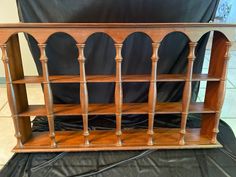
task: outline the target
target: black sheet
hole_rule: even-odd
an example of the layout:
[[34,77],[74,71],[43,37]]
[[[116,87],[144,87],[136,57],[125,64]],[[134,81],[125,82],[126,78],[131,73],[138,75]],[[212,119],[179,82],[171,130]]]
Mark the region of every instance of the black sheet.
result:
[[[93,171],[93,176],[145,176],[178,177],[191,176],[209,177],[236,176],[236,165],[235,161],[236,149],[235,138],[231,130],[225,123],[221,122],[218,140],[224,145],[224,149],[180,150],[130,151],[91,152],[65,153],[50,153],[16,154],[7,164],[0,173],[3,177],[18,176],[46,177],[77,176]],[[18,0],[17,3],[21,22],[208,22],[213,19],[219,0],[164,0],[105,0],[101,1],[95,0],[70,0],[66,1],[58,0],[37,0],[33,1],[27,0]],[[46,50],[49,61],[49,71],[50,75],[67,74],[79,74],[79,68],[76,59],[78,54],[75,45],[75,41],[65,34],[59,33],[50,37]],[[113,74],[115,69],[113,41],[104,34],[95,34],[88,39],[85,50],[86,62],[86,74]],[[122,52],[123,57],[122,74],[137,74],[150,73],[150,63],[151,50],[150,39],[143,34],[136,33],[126,39]],[[160,58],[158,65],[158,73],[185,73],[186,67],[188,50],[186,37],[178,33],[174,33],[167,36],[161,44],[159,52]],[[54,103],[79,103],[79,84],[54,84],[52,87]],[[88,89],[90,103],[103,103],[114,102],[114,84],[89,84]],[[183,83],[163,83],[158,85],[158,94],[157,98],[159,102],[172,101],[180,101],[182,96]],[[147,102],[148,85],[133,83],[123,85],[124,97],[124,102]],[[81,117],[59,117],[55,119],[56,130],[76,130],[81,129]],[[95,116],[89,118],[89,129],[100,129],[115,128],[114,116]],[[122,128],[140,128],[147,127],[146,117],[135,115],[131,117],[123,116],[122,123]],[[194,73],[201,73],[203,61],[208,34],[206,34],[199,42],[196,52],[197,57],[194,66]],[[180,121],[179,115],[173,116],[164,115],[164,117],[155,117],[155,126],[168,127],[179,127]],[[31,36],[26,35],[40,76],[42,74],[37,43]],[[45,117],[37,117],[34,121],[33,131],[47,131],[47,122]],[[193,114],[188,117],[188,127],[199,127],[201,115]],[[193,86],[192,101],[195,101],[198,93],[199,83],[195,82]]]
[[[113,0],[104,0],[100,1],[94,0],[68,0],[70,1],[54,0],[50,1],[44,0],[38,0],[34,1],[26,0],[17,1],[21,22],[120,22],[157,22],[208,22],[213,19],[218,2],[218,0],[200,0],[196,1],[182,0],[121,0],[117,1]],[[79,74],[79,65],[77,61],[78,52],[75,45],[75,41],[68,35],[63,33],[56,33],[48,39],[46,51],[48,58],[49,75]],[[115,50],[112,39],[104,34],[98,33],[89,37],[86,43],[85,51],[86,63],[86,74],[115,74]],[[124,59],[122,63],[122,74],[147,74],[151,72],[151,58],[152,51],[150,38],[142,33],[134,33],[125,40],[122,51],[122,55]],[[183,73],[186,71],[188,50],[188,41],[187,37],[180,33],[170,33],[162,42],[159,51],[158,73]],[[52,84],[52,88],[54,103],[79,103],[79,86],[76,84]],[[114,84],[105,83],[103,84],[88,84],[89,103],[103,103],[114,102]],[[127,83],[123,84],[124,102],[147,102],[149,84]],[[158,89],[157,100],[160,102],[181,100],[184,83],[179,82],[177,83],[162,83],[158,84]],[[198,43],[194,65],[194,73],[200,73],[202,68],[203,61],[208,35],[206,34]],[[39,59],[39,52],[36,41],[30,36],[28,36],[30,47],[40,76],[42,71]],[[195,82],[193,85],[192,100],[195,101],[198,91],[199,83]]]

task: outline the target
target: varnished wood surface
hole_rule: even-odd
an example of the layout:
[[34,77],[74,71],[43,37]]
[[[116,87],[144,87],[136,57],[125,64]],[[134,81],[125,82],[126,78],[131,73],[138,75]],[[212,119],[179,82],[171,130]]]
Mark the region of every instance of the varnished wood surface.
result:
[[146,134],[146,130],[142,129],[123,130],[122,139],[123,141],[122,146],[118,146],[116,142],[116,137],[115,130],[103,130],[99,130],[91,131],[89,138],[90,144],[89,146],[85,146],[83,140],[83,131],[60,131],[56,132],[56,139],[58,144],[57,148],[51,148],[50,143],[47,132],[34,133],[31,139],[25,144],[24,149],[20,149],[16,148],[13,149],[14,152],[45,152],[76,151],[93,151],[116,150],[132,150],[155,149],[178,149],[182,148],[186,149],[193,148],[211,148],[222,147],[218,142],[214,144],[210,144],[210,138],[200,134],[200,129],[186,129],[186,145],[179,147],[179,129],[168,129],[160,128],[158,129],[154,129],[155,134],[153,136],[153,145],[147,145],[148,135]]
[[[54,104],[53,109],[54,114],[58,116],[67,115],[80,115],[82,114],[81,107],[79,104]],[[115,115],[116,111],[115,108],[115,104],[89,104],[88,109],[88,115]],[[169,103],[157,103],[156,105],[155,114],[175,114],[182,113],[182,103],[180,102],[173,102]],[[148,104],[146,103],[123,103],[122,108],[122,113],[125,114],[148,114]],[[27,110],[20,113],[19,116],[46,116],[46,109],[44,105],[30,105]],[[214,113],[217,111],[212,108],[205,106],[204,103],[192,103],[191,105],[190,103],[189,113]]]
[[[49,76],[49,79],[51,83],[77,83],[81,82],[80,80],[80,76],[72,75],[59,75],[57,76]],[[158,74],[157,77],[156,81],[159,82],[182,82],[186,80],[184,74]],[[115,76],[109,75],[87,75],[86,78],[87,82],[90,83],[115,82]],[[122,75],[122,82],[150,82],[150,75],[145,74],[147,75]],[[12,81],[15,84],[36,83],[42,83],[44,79],[40,76],[26,76],[22,79]],[[192,82],[193,81],[219,81],[220,79],[219,77],[215,77],[207,74],[193,74]]]
[[[0,44],[5,43],[10,36],[18,31],[19,32],[25,32],[34,36],[36,40],[40,43],[45,43],[49,37],[53,34],[57,32],[62,32],[66,33],[70,35],[79,43],[85,43],[88,37],[94,33],[99,32],[105,33],[109,35],[116,43],[122,43],[127,36],[135,32],[141,32],[146,34],[152,38],[153,42],[161,41],[167,34],[177,31],[181,32],[187,35],[191,40],[196,42],[206,33],[213,30],[223,32],[229,40],[235,40],[234,36],[236,35],[235,24],[226,24],[204,23],[14,23],[12,24],[0,24]],[[80,32],[77,31],[80,30]]]
[[[224,101],[226,77],[230,48],[231,43],[236,41],[236,24],[190,23],[167,23],[163,24],[145,23],[19,23],[17,24],[0,24],[0,45],[3,52],[3,59],[6,76],[9,103],[15,127],[15,134],[17,141],[16,152],[75,151],[98,150],[119,150],[152,149],[209,148],[220,147],[216,138],[217,136],[221,109]],[[47,55],[45,49],[49,37],[58,32],[62,32],[71,36],[76,42],[76,46],[79,51],[78,61],[80,72],[78,75],[49,75]],[[86,62],[84,51],[87,39],[94,33],[105,33],[111,38],[116,49],[116,55],[114,59],[116,62],[116,71],[114,75],[87,75],[85,70]],[[158,51],[163,39],[172,32],[178,32],[183,34],[188,38],[189,46],[189,51],[187,69],[185,73],[181,74],[157,74],[158,58],[159,60]],[[150,38],[152,45],[152,56],[148,59],[152,64],[149,74],[127,75],[123,75],[121,71],[123,59],[121,54],[123,43],[127,37],[136,32],[142,33]],[[40,50],[40,59],[42,66],[43,76],[25,76],[23,70],[17,35],[20,31],[31,35],[38,42],[38,46]],[[209,70],[208,74],[194,74],[193,69],[195,54],[195,47],[202,36],[210,31],[214,32]],[[53,104],[53,94],[50,86],[55,83],[79,83],[80,87],[80,104]],[[108,104],[90,104],[88,98],[87,83],[115,83],[114,98],[114,103]],[[131,82],[149,83],[148,101],[145,103],[123,103],[123,91],[122,84]],[[184,82],[183,96],[181,102],[170,102],[160,103],[157,99],[158,88],[157,85],[160,82]],[[67,116],[81,115],[83,122],[83,131],[79,132],[55,132],[54,116]],[[88,115],[116,115],[116,129],[113,131],[88,131]],[[154,118],[161,114],[177,114],[182,115],[180,129],[153,129]],[[123,130],[121,126],[122,124],[122,116],[127,114],[135,114],[148,115],[148,125],[146,129],[136,130]],[[42,84],[44,91],[45,105],[28,105],[25,85],[30,83]],[[29,116],[47,116],[49,124],[49,132],[40,133],[37,135],[31,131]],[[200,103],[191,103],[192,82],[207,81],[206,94],[204,102]],[[192,113],[198,113],[202,114],[200,129],[186,129],[187,116]]]

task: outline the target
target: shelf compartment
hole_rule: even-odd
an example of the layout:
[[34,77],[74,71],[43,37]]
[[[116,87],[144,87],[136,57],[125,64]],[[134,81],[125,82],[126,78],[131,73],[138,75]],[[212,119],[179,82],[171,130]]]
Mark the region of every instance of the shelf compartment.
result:
[[[53,83],[79,83],[80,81],[80,76],[78,75],[60,75],[56,76],[49,76],[50,82]],[[185,75],[183,74],[160,74],[158,75],[157,76],[157,82],[178,82],[185,81]],[[115,76],[113,75],[87,75],[86,78],[88,83],[98,83],[115,82]],[[122,82],[150,82],[150,75],[122,75]],[[42,83],[44,79],[40,76],[26,76],[22,79],[21,79],[13,81],[14,84],[37,83]],[[192,80],[193,81],[218,81],[221,79],[213,76],[209,76],[208,74],[194,74]]]
[[16,152],[50,152],[73,151],[86,151],[109,150],[131,150],[154,149],[161,149],[198,148],[210,148],[223,147],[218,142],[215,144],[211,144],[210,139],[206,136],[200,134],[200,129],[187,129],[185,139],[186,137],[186,144],[182,146],[179,145],[179,129],[171,128],[172,129],[164,128],[154,129],[154,144],[148,147],[147,142],[148,136],[145,129],[131,129],[127,130],[124,128],[122,136],[123,142],[122,146],[116,146],[116,138],[115,131],[100,130],[96,130],[90,131],[89,139],[91,144],[89,146],[85,146],[84,144],[83,131],[56,131],[56,140],[58,144],[57,148],[50,148],[50,141],[48,132],[34,132],[29,140],[24,144],[24,148],[14,148],[13,151]]
[[[78,104],[54,104],[54,114],[57,116],[62,116],[66,115],[70,116],[75,115],[80,115],[81,113],[81,106]],[[182,103],[180,102],[170,102],[166,103],[158,103],[156,106],[156,114],[177,114],[182,112]],[[110,115],[115,114],[115,104],[89,104],[88,115]],[[122,114],[148,114],[148,104],[146,103],[124,103],[122,107]],[[41,105],[30,105],[26,111],[20,113],[19,116],[46,116],[46,111],[45,106]],[[204,106],[204,103],[192,103],[191,105],[190,103],[189,113],[214,113],[216,112],[212,109],[208,107]]]

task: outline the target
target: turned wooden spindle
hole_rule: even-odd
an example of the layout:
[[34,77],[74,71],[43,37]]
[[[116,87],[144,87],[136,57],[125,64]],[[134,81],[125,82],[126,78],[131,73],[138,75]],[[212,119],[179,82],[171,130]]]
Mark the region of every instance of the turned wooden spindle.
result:
[[2,60],[4,65],[6,81],[7,90],[7,94],[9,103],[9,106],[11,110],[12,116],[13,121],[15,130],[15,136],[17,140],[17,147],[19,148],[23,148],[22,137],[19,126],[19,118],[17,114],[17,110],[16,99],[14,92],[14,89],[11,76],[9,64],[9,59],[7,53],[7,45],[5,44],[1,45],[0,46],[0,47],[2,51]]
[[148,145],[153,145],[153,135],[154,133],[153,128],[154,124],[155,110],[156,105],[157,91],[156,85],[157,77],[157,63],[159,58],[158,53],[159,45],[161,44],[157,43],[152,43],[152,45],[153,53],[151,58],[152,62],[152,67],[150,83],[148,99],[148,132],[147,132],[149,137],[148,138]]
[[116,58],[115,56],[116,64],[116,78],[115,83],[116,81],[115,88],[115,96],[116,114],[116,129],[117,141],[117,145],[120,146],[122,145],[121,135],[122,135],[121,125],[122,113],[123,95],[122,90],[122,86],[121,69],[122,56],[121,54],[122,44],[115,44],[116,52]]
[[186,75],[185,83],[182,100],[182,113],[181,122],[180,139],[179,144],[182,145],[186,144],[185,143],[184,136],[185,138],[186,130],[186,126],[189,109],[190,102],[191,98],[192,82],[192,78],[193,66],[195,58],[195,50],[197,43],[195,42],[190,42],[189,44],[189,48],[188,63]]
[[52,91],[50,85],[49,75],[47,61],[48,63],[48,58],[47,58],[45,50],[46,48],[46,44],[38,44],[40,51],[41,54],[40,59],[42,67],[43,75],[43,83],[44,97],[46,108],[47,115],[48,119],[49,129],[49,135],[51,139],[51,145],[52,147],[56,147],[57,146],[55,136],[54,116],[53,109],[53,98]]
[[[222,59],[224,60],[223,63],[221,76],[219,86],[217,96],[218,94],[218,98],[216,104],[216,113],[215,117],[214,126],[212,132],[212,137],[211,141],[213,144],[217,143],[217,135],[219,131],[219,123],[220,119],[221,111],[223,105],[225,94],[226,85],[227,73],[228,62],[230,57],[229,52],[230,46],[231,48],[231,43],[229,42],[225,42],[225,51],[224,55]],[[222,47],[223,49],[223,46]]]
[[85,61],[84,50],[85,44],[77,44],[77,47],[79,51],[79,55],[78,59],[80,67],[80,101],[82,113],[83,123],[83,127],[84,143],[85,145],[89,145],[89,139],[88,122],[88,94],[86,81],[85,66]]

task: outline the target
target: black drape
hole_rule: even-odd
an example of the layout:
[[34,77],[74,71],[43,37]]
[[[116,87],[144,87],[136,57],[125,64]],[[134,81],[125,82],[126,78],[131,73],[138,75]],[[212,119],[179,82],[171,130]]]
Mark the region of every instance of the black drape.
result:
[[[186,176],[199,177],[209,177],[236,176],[235,159],[236,149],[235,138],[231,130],[225,123],[221,122],[220,127],[219,141],[225,146],[221,149],[201,150],[175,150],[147,151],[143,152],[137,151],[131,151],[67,153],[40,153],[16,154],[8,163],[0,173],[0,176],[24,176],[41,177],[77,176],[84,173],[98,171],[94,176],[141,176],[182,177]],[[21,22],[143,22],[208,22],[213,19],[219,0],[101,0],[33,0],[17,0],[19,14]],[[48,64],[50,75],[80,74],[77,60],[78,52],[75,46],[75,42],[68,34],[58,33],[48,39],[46,51],[49,60]],[[111,38],[105,34],[94,34],[88,38],[85,49],[86,63],[86,74],[115,74],[115,63],[114,59],[115,53],[113,42]],[[122,52],[123,59],[122,68],[122,74],[150,74],[151,64],[150,58],[152,51],[149,37],[141,33],[134,33],[125,40]],[[172,33],[165,37],[161,44],[159,51],[160,59],[158,65],[158,73],[185,73],[187,61],[186,57],[188,53],[187,37],[179,33]],[[52,84],[54,103],[79,103],[79,84]],[[114,84],[88,84],[89,103],[103,103],[114,102]],[[160,83],[158,87],[158,94],[157,98],[159,102],[181,101],[183,87],[183,83]],[[148,84],[128,83],[123,85],[124,97],[124,102],[147,102]],[[75,117],[70,119],[59,117],[56,121],[56,130],[76,130],[81,128],[81,118]],[[95,116],[89,119],[89,129],[102,129],[115,126],[114,117],[106,116],[99,117]],[[208,35],[206,34],[198,43],[194,68],[194,73],[201,73]],[[122,127],[131,127],[135,128],[146,127],[145,118],[138,115],[131,118],[125,116],[122,123]],[[167,115],[163,117],[157,117],[154,123],[160,126],[179,127],[178,114],[176,119]],[[30,48],[40,75],[42,74],[37,43],[31,36],[27,36]],[[34,120],[33,131],[47,131],[47,122],[45,117],[39,117]],[[189,115],[188,127],[199,127],[201,115]],[[192,97],[192,101],[196,100],[199,84],[194,82]]]

